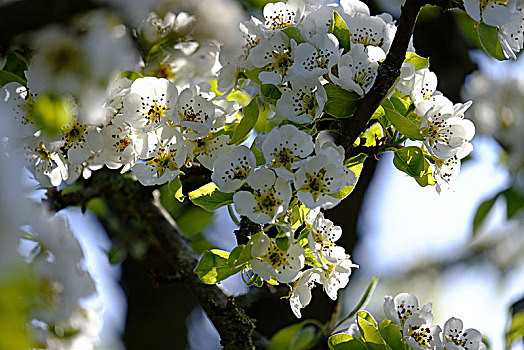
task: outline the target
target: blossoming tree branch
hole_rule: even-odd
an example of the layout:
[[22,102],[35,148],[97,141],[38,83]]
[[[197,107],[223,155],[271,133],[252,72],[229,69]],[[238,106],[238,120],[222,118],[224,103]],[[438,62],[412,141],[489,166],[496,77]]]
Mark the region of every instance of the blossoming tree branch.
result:
[[[135,239],[158,249],[171,269],[166,276],[155,275],[156,282],[168,279],[184,283],[208,315],[227,349],[252,349],[256,324],[217,283],[239,273],[247,286],[288,285],[287,302],[297,319],[312,300],[311,289],[320,287],[333,301],[348,283],[352,270],[359,266],[337,242],[343,234],[341,227],[325,217],[323,211],[335,207],[353,192],[367,158],[393,151],[393,165],[422,186],[433,186],[437,192],[449,191],[464,159],[471,152],[475,126],[464,116],[472,102],[457,103],[438,92],[437,75],[430,70],[429,59],[417,55],[411,38],[420,9],[426,5],[467,11],[484,51],[498,59],[516,58],[524,43],[522,4],[516,1],[464,0],[406,0],[397,22],[387,13],[372,15],[366,3],[357,0],[325,1],[295,1],[268,3],[263,9],[263,17],[242,21],[232,33],[233,40],[219,36],[203,24],[205,15],[192,15],[190,5],[175,13],[178,2],[160,1],[154,11],[136,21],[119,1],[105,1],[85,6],[109,8],[112,12],[88,12],[65,26],[51,25],[32,33],[27,44],[31,51],[8,50],[1,64],[2,121],[9,127],[2,131],[2,163],[28,169],[41,188],[47,189],[47,199],[36,208],[27,199],[18,204],[36,214],[10,221],[14,242],[25,241],[34,247],[19,264],[29,264],[37,285],[47,285],[36,297],[54,302],[29,308],[22,324],[29,345],[45,348],[71,348],[80,339],[92,349],[95,337],[84,326],[99,316],[84,309],[79,301],[95,292],[94,280],[81,264],[83,252],[64,219],[53,214],[69,206],[93,209],[93,200],[103,198],[104,209],[97,213],[113,241],[123,245]],[[486,349],[477,329],[464,329],[461,319],[451,318],[442,327],[434,325],[431,302],[420,308],[416,297],[408,292],[384,299],[385,322],[378,324],[373,316],[362,309],[377,280],[372,281],[359,306],[344,319],[356,322],[347,330],[335,322],[319,325],[307,348],[328,344],[331,349]],[[198,257],[164,203],[170,201],[189,202],[209,212],[225,206],[238,228],[234,233],[238,245],[230,251],[210,249]],[[137,230],[126,233],[111,228],[110,221],[133,222]],[[14,44],[13,38],[1,36],[2,45]],[[19,26],[16,34],[36,28]],[[11,10],[20,4],[3,5]]]

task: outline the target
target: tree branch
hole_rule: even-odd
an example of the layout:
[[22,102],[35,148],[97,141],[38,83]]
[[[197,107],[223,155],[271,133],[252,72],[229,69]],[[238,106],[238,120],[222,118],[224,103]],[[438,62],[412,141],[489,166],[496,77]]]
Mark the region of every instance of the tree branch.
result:
[[[340,125],[339,142],[346,150],[346,157],[350,154],[352,145],[356,139],[364,130],[369,120],[400,74],[400,69],[405,57],[409,42],[412,36],[419,11],[428,2],[420,0],[407,0],[402,7],[402,12],[393,42],[385,60],[380,65],[378,69],[378,73],[373,86],[360,102],[355,113],[352,117],[344,119]],[[435,2],[439,0],[428,1]]]
[[[234,298],[228,296],[219,288],[215,285],[203,284],[194,272],[197,262],[196,255],[177,227],[173,219],[160,203],[157,192],[153,192],[151,188],[145,187],[115,171],[105,169],[95,172],[86,187],[90,191],[84,195],[76,195],[81,203],[93,193],[99,193],[124,215],[136,221],[143,230],[144,236],[153,238],[159,251],[163,252],[167,261],[173,270],[172,278],[185,284],[196,298],[220,334],[221,342],[225,349],[254,349],[251,334],[255,327],[254,321],[243,313],[241,309],[236,306]],[[73,196],[58,196],[51,190],[48,202],[56,211],[72,204]],[[66,202],[59,202],[64,198]]]

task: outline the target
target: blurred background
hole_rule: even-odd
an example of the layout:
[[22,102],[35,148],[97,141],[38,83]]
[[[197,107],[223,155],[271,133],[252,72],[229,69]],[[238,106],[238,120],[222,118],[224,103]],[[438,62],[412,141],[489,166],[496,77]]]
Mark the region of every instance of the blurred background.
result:
[[[414,33],[414,45],[419,55],[430,58],[430,67],[439,77],[438,89],[455,102],[473,100],[474,104],[466,115],[476,123],[477,135],[473,141],[474,151],[463,163],[461,172],[453,185],[455,191],[438,194],[433,187],[422,188],[411,178],[397,170],[392,163],[392,154],[385,153],[378,159],[368,159],[355,190],[341,205],[325,214],[345,232],[340,241],[360,268],[354,272],[341,300],[339,316],[344,316],[358,301],[372,277],[378,275],[379,283],[367,308],[378,317],[383,317],[382,307],[383,297],[406,291],[416,294],[420,303],[432,302],[436,322],[442,324],[450,317],[462,318],[465,328],[477,328],[486,338],[492,349],[524,349],[521,327],[506,335],[511,326],[511,315],[524,309],[524,170],[524,64],[523,60],[499,62],[486,56],[470,33],[471,22],[463,13],[424,7]],[[150,271],[162,271],[163,267],[155,253],[139,241],[129,243],[112,241],[104,231],[124,230],[133,233],[132,224],[115,221],[100,203],[94,202],[84,216],[77,207],[63,211],[84,250],[87,265],[97,285],[98,294],[85,302],[103,310],[103,324],[98,349],[220,349],[218,335],[188,291],[179,283],[155,285]],[[186,202],[178,203],[166,186],[161,189],[163,202],[197,252],[214,247],[229,250],[235,246],[234,224],[225,210],[209,213]],[[277,288],[270,286],[247,289],[239,276],[234,276],[222,283],[223,288],[235,295],[247,314],[257,320],[257,334],[268,339],[280,329],[297,321],[283,296],[288,294],[288,287]],[[228,22],[237,23],[251,14],[260,16],[265,0],[221,1],[213,4],[229,15],[214,26]],[[318,288],[313,291],[313,301],[303,312],[303,319],[313,318],[325,322],[331,318],[336,305]],[[205,14],[210,1],[163,1],[161,5],[174,12],[189,11],[197,17]],[[365,1],[373,14],[388,12],[398,19],[401,1]],[[129,21],[142,19],[154,2],[144,2],[142,7],[127,8]],[[207,33],[224,39],[235,29],[230,23],[224,33]]]

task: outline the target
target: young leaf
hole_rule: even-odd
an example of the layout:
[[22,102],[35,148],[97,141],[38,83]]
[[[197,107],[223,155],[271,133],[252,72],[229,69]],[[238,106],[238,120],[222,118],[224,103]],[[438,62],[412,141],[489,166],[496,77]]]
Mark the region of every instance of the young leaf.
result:
[[144,76],[139,73],[134,71],[125,71],[119,76],[122,78],[126,78],[132,81],[133,81],[139,78],[144,78],[142,77]]
[[424,137],[421,132],[419,127],[409,119],[406,118],[396,110],[388,107],[384,105],[385,114],[387,118],[391,123],[400,133],[413,140],[423,141]]
[[372,349],[382,349],[386,350],[385,342],[384,341],[378,330],[378,326],[376,322],[372,316],[366,311],[359,311],[357,314],[357,324],[364,340],[367,343],[373,344]]
[[494,58],[501,60],[507,60],[500,43],[498,39],[498,27],[490,26],[482,22],[477,25],[477,31],[480,42],[483,50],[488,54]]
[[418,177],[414,177],[418,184],[422,187],[424,187],[430,185],[435,185],[435,181],[432,174],[432,170],[429,162],[426,158],[425,161],[424,168],[424,172],[422,176]]
[[15,51],[11,51],[7,53],[6,60],[5,64],[2,70],[13,74],[20,78],[24,82],[23,86],[26,84],[27,80],[25,76],[25,72],[28,67],[27,61],[22,55]]
[[277,102],[280,98],[282,94],[279,89],[275,85],[269,84],[262,84],[260,88],[260,95],[263,101],[267,103],[272,105],[276,105]]
[[225,205],[233,203],[233,193],[227,193],[221,192],[215,184],[211,182],[188,194],[191,201],[196,205],[202,208],[207,211],[213,211],[218,208]]
[[168,183],[168,187],[169,191],[179,202],[183,202],[185,198],[185,196],[182,191],[182,185],[179,177],[177,176],[176,178]]
[[425,158],[420,148],[415,146],[408,146],[395,151],[393,162],[396,168],[404,172],[413,177],[418,177],[423,176],[425,168]]
[[33,117],[33,121],[37,127],[46,133],[52,135],[58,133],[62,127],[68,124],[73,118],[72,111],[73,113],[73,107],[70,101],[63,97],[52,95],[44,95],[39,97],[33,106],[31,116]]
[[328,32],[333,34],[337,38],[339,42],[339,47],[344,48],[344,53],[349,51],[351,46],[350,33],[348,28],[345,22],[341,16],[335,11],[332,12],[332,17],[330,25]]
[[356,180],[354,184],[349,186],[346,186],[339,191],[329,195],[335,198],[343,199],[349,195],[354,189],[358,180],[363,167],[364,162],[367,156],[362,153],[349,159],[345,162],[345,166],[356,175]]
[[326,113],[338,118],[344,118],[351,117],[354,113],[357,107],[360,96],[355,92],[346,90],[332,83],[329,83],[324,86],[328,99],[324,106],[324,110]]
[[243,72],[245,76],[258,85],[262,85],[262,83],[258,77],[260,73],[260,72],[264,71],[264,68],[255,68],[251,70],[246,70]]
[[387,345],[393,350],[407,350],[408,348],[406,343],[403,339],[398,325],[394,323],[387,319],[385,319],[379,326],[379,332],[382,337]]
[[497,193],[495,196],[490,199],[487,200],[480,204],[475,214],[473,221],[473,236],[475,236],[478,232],[478,230],[484,221],[486,217],[489,213],[496,201],[501,194],[502,193]]
[[353,337],[348,334],[343,333],[339,333],[332,336],[328,339],[328,345],[330,350],[368,350],[368,348],[362,340]]
[[506,200],[507,216],[508,221],[524,207],[524,195],[514,188],[512,186],[506,190],[502,192]]
[[291,27],[289,27],[282,30],[288,37],[290,40],[293,39],[295,40],[297,44],[303,43],[306,42],[303,37],[299,29],[295,26]]
[[2,87],[7,84],[11,82],[16,82],[22,85],[26,85],[26,81],[21,78],[18,76],[10,72],[4,71],[0,71],[0,87]]
[[429,66],[429,60],[430,59],[419,56],[416,54],[412,52],[407,52],[406,55],[405,61],[403,62],[412,64],[415,68],[415,70],[419,70],[421,69],[428,68]]
[[207,284],[212,284],[217,283],[241,271],[242,267],[240,266],[231,267],[228,263],[229,252],[213,249],[204,253],[194,271],[198,274],[200,279]]
[[251,253],[251,249],[252,245],[247,244],[249,245],[240,245],[234,248],[230,254],[228,260],[228,265],[232,267],[235,267],[242,266],[252,259]]
[[243,118],[241,119],[234,132],[233,136],[228,144],[238,144],[250,133],[258,119],[259,113],[259,108],[256,97],[254,97],[249,104],[242,109]]

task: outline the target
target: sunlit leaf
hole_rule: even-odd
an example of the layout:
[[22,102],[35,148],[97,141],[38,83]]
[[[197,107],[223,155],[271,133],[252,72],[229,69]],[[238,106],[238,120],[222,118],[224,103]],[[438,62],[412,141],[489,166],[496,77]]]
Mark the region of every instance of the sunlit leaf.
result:
[[202,282],[209,284],[217,283],[241,271],[242,267],[238,266],[232,267],[228,264],[229,253],[228,252],[216,249],[214,249],[205,252],[200,259],[195,271],[199,276]]
[[337,38],[339,42],[339,47],[344,49],[344,52],[348,52],[351,46],[350,33],[346,23],[342,17],[335,11],[332,12],[332,17],[328,32],[333,34]]
[[225,193],[220,191],[217,186],[213,183],[209,183],[196,190],[189,193],[189,197],[194,204],[202,208],[207,211],[213,211],[218,208],[225,205],[233,203],[233,193]]
[[239,144],[244,140],[245,136],[249,134],[252,130],[256,123],[258,119],[259,113],[259,107],[255,96],[248,105],[243,108],[242,111],[243,116],[236,128],[230,141],[229,144]]
[[413,177],[419,177],[424,174],[425,166],[425,158],[422,151],[419,147],[413,146],[405,147],[395,151],[393,162],[396,168],[404,172]]
[[351,117],[356,110],[360,96],[356,92],[352,91],[346,90],[332,83],[327,83],[324,87],[326,91],[328,99],[324,107],[324,111],[328,114],[335,117],[340,118],[344,118]]

